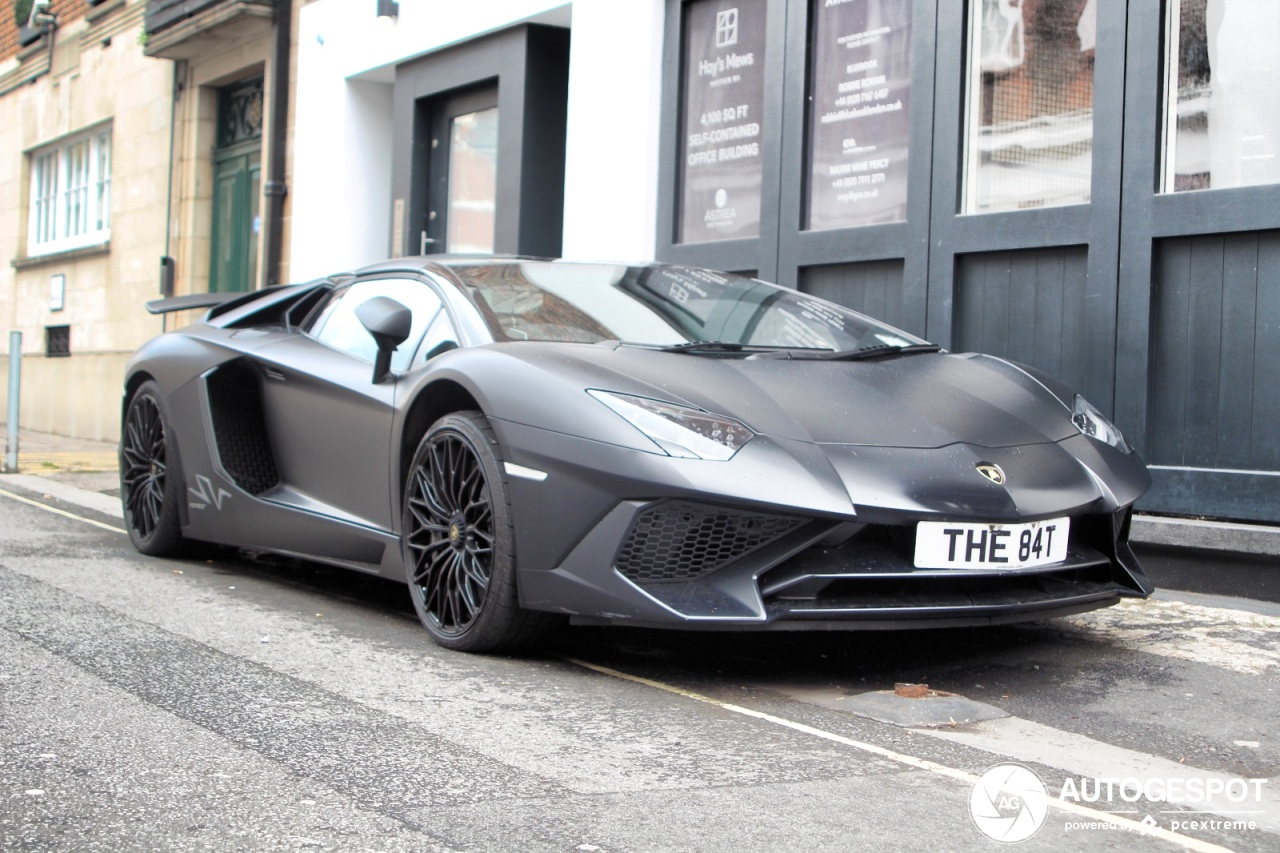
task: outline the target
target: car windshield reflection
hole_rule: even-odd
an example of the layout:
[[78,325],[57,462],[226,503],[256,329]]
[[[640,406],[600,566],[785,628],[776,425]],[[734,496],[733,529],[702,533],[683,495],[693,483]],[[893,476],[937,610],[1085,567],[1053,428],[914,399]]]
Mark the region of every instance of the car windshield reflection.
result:
[[[702,354],[714,350],[719,355],[749,355],[766,349],[848,351],[877,347],[903,348],[926,343],[912,335],[825,300],[749,277],[678,266],[636,266],[558,262],[526,262],[521,264],[466,267],[458,270],[472,285],[470,292],[496,340],[598,343],[605,340]],[[693,342],[714,342],[714,347],[678,347]]]

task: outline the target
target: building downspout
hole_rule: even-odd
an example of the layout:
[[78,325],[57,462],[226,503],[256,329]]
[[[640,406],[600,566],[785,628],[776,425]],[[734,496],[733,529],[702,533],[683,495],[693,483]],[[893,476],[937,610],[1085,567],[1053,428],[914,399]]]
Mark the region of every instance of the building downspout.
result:
[[[173,80],[171,96],[170,132],[166,200],[164,252],[160,260],[160,295],[165,298],[175,295],[176,262],[171,253],[174,181],[178,108],[178,104],[185,89],[186,60],[175,60],[173,67]],[[162,318],[162,332],[167,331],[167,313]]]
[[272,57],[271,121],[268,130],[268,143],[270,154],[263,190],[267,233],[263,268],[260,272],[260,286],[269,286],[281,283],[284,229],[284,201],[287,191],[285,176],[287,159],[286,154],[292,27],[292,0],[276,0],[275,30]]

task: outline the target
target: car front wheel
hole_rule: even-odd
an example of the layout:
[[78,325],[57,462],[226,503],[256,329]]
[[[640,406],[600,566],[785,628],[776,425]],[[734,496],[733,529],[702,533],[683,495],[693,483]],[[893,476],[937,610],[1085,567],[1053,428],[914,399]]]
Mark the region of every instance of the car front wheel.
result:
[[447,415],[436,422],[418,444],[406,483],[402,532],[404,560],[414,606],[423,625],[438,644],[450,649],[472,652],[508,651],[528,645],[543,634],[555,619],[552,615],[520,609],[517,596],[513,530],[499,446],[490,425],[481,412],[469,411]]

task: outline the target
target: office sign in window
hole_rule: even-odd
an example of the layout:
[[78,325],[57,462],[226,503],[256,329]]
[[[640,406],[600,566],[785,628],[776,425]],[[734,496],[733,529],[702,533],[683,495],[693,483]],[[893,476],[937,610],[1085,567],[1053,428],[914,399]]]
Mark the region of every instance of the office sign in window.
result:
[[762,0],[702,0],[685,5],[684,35],[682,140],[681,144],[679,242],[697,243],[759,236],[762,176],[762,131],[764,92],[766,2]]
[[813,229],[852,227],[905,220],[907,208],[908,156],[911,74],[911,0],[813,0],[810,45],[808,172],[806,228]]

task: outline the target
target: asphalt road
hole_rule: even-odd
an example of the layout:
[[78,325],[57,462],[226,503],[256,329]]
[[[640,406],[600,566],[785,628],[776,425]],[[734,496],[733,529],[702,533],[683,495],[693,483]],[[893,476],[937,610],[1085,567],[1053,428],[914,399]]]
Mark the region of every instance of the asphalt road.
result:
[[[575,628],[542,655],[517,658],[467,656],[435,648],[416,623],[403,587],[317,566],[223,552],[211,560],[159,561],[134,553],[102,497],[0,476],[0,850],[515,850],[519,851],[993,849],[1280,850],[1280,606],[1175,594],[1068,619],[995,630],[730,636]],[[928,684],[933,694],[915,700],[890,695],[897,682]]]

